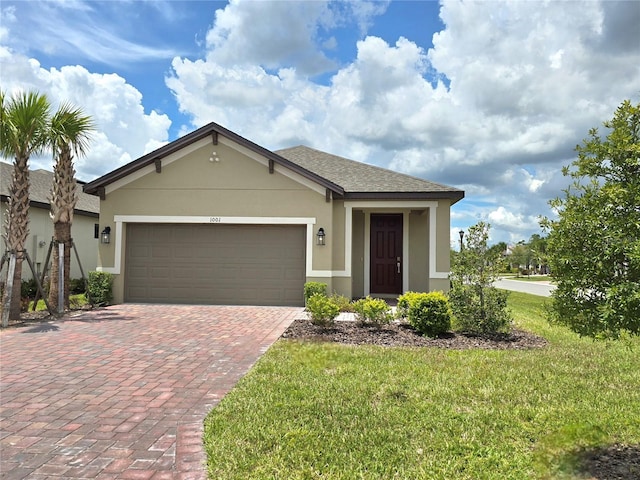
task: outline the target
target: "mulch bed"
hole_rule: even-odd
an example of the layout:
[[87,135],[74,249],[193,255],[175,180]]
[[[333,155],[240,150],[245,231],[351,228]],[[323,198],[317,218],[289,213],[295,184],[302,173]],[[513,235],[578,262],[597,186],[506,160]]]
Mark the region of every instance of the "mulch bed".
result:
[[374,345],[392,347],[434,347],[460,350],[469,349],[476,349],[519,350],[545,347],[548,343],[545,339],[528,332],[516,329],[508,334],[477,335],[460,333],[448,332],[436,338],[423,337],[407,323],[397,322],[378,328],[367,326],[361,326],[352,321],[337,321],[329,329],[312,324],[309,320],[299,319],[293,322],[287,330],[283,333],[282,338],[323,342],[330,342],[355,345]]
[[633,446],[627,445],[615,444],[610,446],[583,451],[578,455],[580,462],[582,472],[590,479],[604,480],[636,480],[640,479],[640,446]]

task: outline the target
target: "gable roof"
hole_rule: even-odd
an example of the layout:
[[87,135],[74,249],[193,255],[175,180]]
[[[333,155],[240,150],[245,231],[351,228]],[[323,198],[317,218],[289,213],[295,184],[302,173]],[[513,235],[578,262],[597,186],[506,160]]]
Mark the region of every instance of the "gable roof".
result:
[[[36,207],[50,209],[50,204],[49,197],[54,177],[53,172],[42,169],[30,170],[29,177],[30,186],[29,191],[30,205]],[[99,212],[99,199],[82,191],[83,182],[77,181],[77,190],[78,198],[75,209],[77,213],[89,214],[96,217]],[[10,185],[13,173],[13,164],[0,162],[0,198],[2,202],[8,201],[10,194]]]
[[194,143],[207,137],[211,137],[213,144],[217,144],[219,134],[278,164],[324,187],[333,194],[333,198],[358,199],[432,199],[449,198],[453,204],[464,197],[464,191],[451,187],[330,154],[304,146],[300,146],[276,151],[270,151],[213,122],[88,183],[84,187],[84,191],[89,194],[102,196],[105,187]]
[[281,165],[325,187],[337,195],[341,196],[345,193],[341,187],[313,173],[229,130],[213,122],[170,143],[96,179],[84,185],[84,191],[89,194],[100,195],[104,188],[112,183],[125,177],[132,173],[176,152],[183,148],[204,138],[211,137],[213,144],[217,144],[218,135],[221,135],[255,152],[273,162]]

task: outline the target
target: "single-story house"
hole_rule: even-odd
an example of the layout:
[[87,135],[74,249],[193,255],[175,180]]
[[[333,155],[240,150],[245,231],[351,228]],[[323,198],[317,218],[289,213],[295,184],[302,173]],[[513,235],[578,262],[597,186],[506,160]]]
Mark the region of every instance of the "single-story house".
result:
[[114,274],[114,301],[121,302],[281,305],[302,305],[305,281],[327,282],[329,290],[353,298],[365,296],[395,297],[406,291],[449,290],[450,206],[465,196],[461,190],[301,146],[275,151],[268,150],[213,122],[203,127],[83,186],[86,193],[100,197],[100,230],[109,232],[109,243],[100,243],[98,269]]
[[[50,214],[50,205],[49,198],[54,177],[53,172],[41,169],[29,171],[30,184],[29,195],[30,200],[29,217],[29,228],[30,232],[25,247],[39,275],[42,271],[53,235],[53,224]],[[88,271],[96,269],[98,250],[98,224],[100,201],[95,196],[87,194],[82,191],[83,182],[78,181],[78,199],[74,213],[72,228],[72,235],[84,273],[88,276]],[[4,253],[7,247],[4,240],[6,232],[6,218],[10,193],[9,191],[13,173],[13,164],[0,162],[0,231],[3,238],[0,242],[2,250],[0,254]],[[80,266],[72,252],[71,265],[71,278],[81,278]],[[26,260],[23,264],[22,280],[28,280],[32,278],[31,270]]]

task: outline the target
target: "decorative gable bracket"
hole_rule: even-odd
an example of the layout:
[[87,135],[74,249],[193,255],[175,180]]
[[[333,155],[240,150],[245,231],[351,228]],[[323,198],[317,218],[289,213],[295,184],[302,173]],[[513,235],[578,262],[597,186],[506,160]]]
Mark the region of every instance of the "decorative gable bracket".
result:
[[161,163],[161,159],[155,159],[154,161],[155,165],[155,169],[156,173],[161,173],[162,168]]

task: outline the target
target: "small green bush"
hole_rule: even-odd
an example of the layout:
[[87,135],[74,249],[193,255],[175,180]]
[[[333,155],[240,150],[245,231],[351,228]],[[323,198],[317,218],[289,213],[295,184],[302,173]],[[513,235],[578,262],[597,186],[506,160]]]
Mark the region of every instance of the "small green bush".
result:
[[353,303],[353,309],[356,315],[357,322],[361,325],[372,325],[378,327],[391,322],[393,318],[389,305],[382,299],[375,299],[368,296]]
[[34,298],[36,294],[37,290],[37,285],[36,280],[32,278],[33,279],[27,280],[23,280],[21,283],[21,298]]
[[511,315],[507,308],[507,292],[499,290],[494,287],[480,289],[476,286],[456,284],[454,288],[448,293],[455,319],[454,324],[455,329],[462,332],[484,334],[488,333],[509,332],[512,326],[512,320]]
[[333,303],[337,305],[341,312],[354,312],[354,306],[349,298],[343,295],[338,294],[334,292],[330,298]]
[[398,297],[396,309],[396,314],[397,318],[404,319],[408,319],[409,308],[413,301],[423,293],[409,291]]
[[407,317],[409,324],[422,334],[431,337],[435,337],[448,331],[451,327],[452,312],[447,297],[441,292],[432,292],[428,293],[421,293],[411,296],[410,299]]
[[112,288],[113,282],[113,275],[105,272],[91,271],[90,270],[88,278],[88,292],[84,293],[86,298],[95,305],[105,305],[110,303],[113,298]]
[[85,289],[85,284],[84,279],[80,278],[75,278],[77,279],[70,279],[70,293],[71,295],[75,295],[85,293],[86,287]]
[[334,322],[339,313],[339,307],[329,298],[321,294],[317,293],[308,298],[306,308],[311,317],[311,321],[314,325],[318,325],[325,328],[331,326]]
[[310,298],[315,294],[319,294],[326,297],[327,295],[327,284],[320,282],[306,282],[304,285],[304,293],[305,305]]

